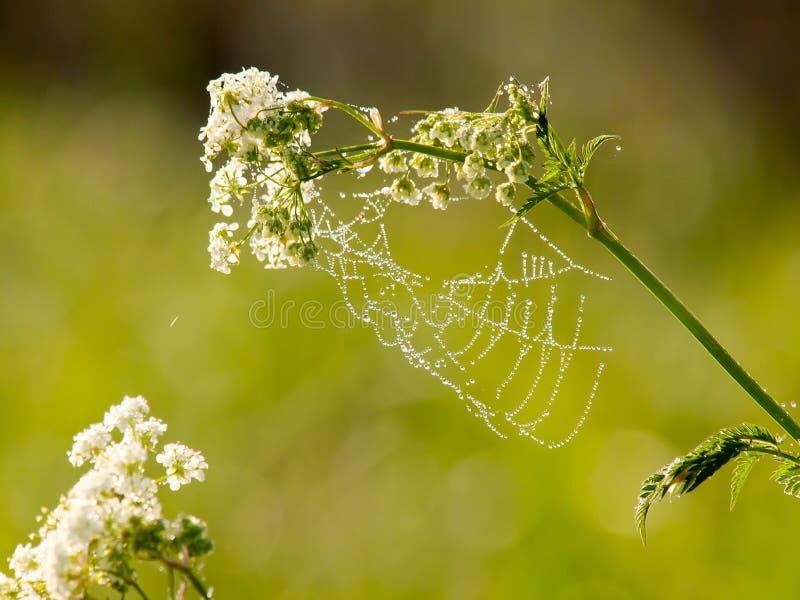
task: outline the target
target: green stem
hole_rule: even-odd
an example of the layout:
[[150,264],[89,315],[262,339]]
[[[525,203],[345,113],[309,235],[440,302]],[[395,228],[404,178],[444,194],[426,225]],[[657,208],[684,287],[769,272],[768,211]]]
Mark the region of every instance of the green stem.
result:
[[168,592],[170,600],[176,600],[175,583],[175,577],[173,569],[167,569],[168,583]]
[[202,582],[192,570],[189,565],[166,556],[163,556],[159,558],[163,564],[168,567],[179,571],[185,576],[204,600],[211,600],[211,597],[205,586]]
[[746,392],[795,440],[800,440],[800,425],[755,381],[676,295],[601,221],[593,228],[588,228],[582,211],[560,195],[556,194],[549,198],[550,202],[574,221],[588,230],[589,234],[609,251],[644,287],[648,289]]
[[800,464],[800,459],[792,454],[787,453],[775,448],[769,448],[757,446],[754,446],[747,449],[746,452],[760,453],[787,460],[796,464]]
[[135,580],[131,578],[125,578],[126,582],[133,587],[143,600],[150,600],[146,594],[139,584]]
[[361,112],[346,104],[335,100],[321,98],[312,96],[305,99],[308,100],[322,103],[339,110],[343,112],[380,137],[384,137],[385,133],[378,129],[376,125],[362,114]]
[[414,152],[428,155],[445,160],[450,160],[456,162],[463,162],[467,156],[463,153],[418,143],[406,140],[392,139],[391,146],[394,149]]
[[[582,185],[577,191],[582,210],[558,194],[551,195],[547,200],[583,228],[612,254],[645,288],[649,290],[726,371],[756,402],[759,406],[795,440],[800,441],[800,426],[743,368],[678,297],[610,230],[597,214],[591,196]],[[392,139],[391,148],[420,153],[442,159],[463,162],[465,157],[463,153],[404,140]]]
[[316,152],[314,152],[314,156],[321,158],[333,156],[345,155],[354,152],[361,152],[369,150],[377,150],[382,146],[382,142],[373,142],[364,144],[349,146],[338,148],[334,148],[327,150]]

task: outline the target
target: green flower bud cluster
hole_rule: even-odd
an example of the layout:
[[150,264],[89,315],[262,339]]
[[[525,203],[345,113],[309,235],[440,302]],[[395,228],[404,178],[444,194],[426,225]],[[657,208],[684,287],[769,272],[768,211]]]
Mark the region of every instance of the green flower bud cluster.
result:
[[121,544],[130,546],[134,556],[150,559],[157,559],[163,556],[173,556],[196,561],[209,555],[214,550],[214,542],[208,533],[208,529],[205,522],[191,515],[180,514],[178,518],[172,521],[163,518],[152,521],[145,521],[138,517],[132,518],[128,528],[122,537]]
[[[413,142],[457,152],[465,156],[463,162],[453,164],[456,180],[463,182],[463,188],[468,196],[482,199],[494,192],[498,202],[508,206],[514,201],[516,189],[515,184],[525,182],[531,176],[535,158],[528,134],[538,121],[538,113],[532,94],[528,88],[513,81],[501,87],[491,106],[485,112],[473,113],[451,108],[428,113],[413,126]],[[386,174],[402,174],[387,191],[395,201],[417,205],[422,197],[426,197],[436,209],[445,209],[451,199],[450,172],[445,161],[416,153],[409,159],[404,152],[394,150],[382,157],[379,166]],[[440,170],[444,178],[419,189],[412,177],[412,172],[419,178],[439,178]],[[506,182],[496,186],[487,174],[488,167],[497,170],[505,177]],[[504,112],[496,112],[497,102],[501,96],[506,96],[508,105]],[[439,169],[439,163],[445,163],[445,169]]]

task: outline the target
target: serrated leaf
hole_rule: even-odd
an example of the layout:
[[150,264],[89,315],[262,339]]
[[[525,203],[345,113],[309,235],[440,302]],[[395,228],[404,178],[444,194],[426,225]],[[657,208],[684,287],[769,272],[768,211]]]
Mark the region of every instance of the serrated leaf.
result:
[[549,102],[549,75],[540,84],[540,88],[541,96],[540,100],[539,109],[540,118],[545,116],[547,111],[547,106]]
[[584,144],[580,153],[580,163],[582,168],[585,169],[588,165],[597,150],[606,142],[615,139],[619,139],[619,136],[615,135],[604,134],[596,137]]
[[800,465],[797,461],[782,457],[774,457],[779,464],[778,468],[774,471],[771,477],[776,483],[783,485],[785,494],[800,498]]
[[[743,424],[724,429],[710,437],[685,456],[677,458],[643,482],[635,512],[637,527],[644,543],[646,539],[646,519],[651,506],[662,499],[667,494],[678,496],[692,491],[730,461],[755,446],[772,450],[778,450],[778,440],[767,430],[755,425]],[[800,464],[792,463],[797,470],[790,472],[775,472],[774,477],[776,481],[784,484],[787,490],[791,488],[793,495],[800,494]]]
[[556,178],[561,176],[561,171],[551,165],[549,165],[546,162],[543,166],[545,171],[538,179],[538,183],[543,183],[551,181]]
[[570,187],[568,182],[551,180],[545,181],[540,181],[531,187],[532,194],[517,211],[515,215],[507,224],[511,223],[528,212],[537,205],[551,196]]
[[548,129],[548,145],[553,156],[564,166],[568,167],[571,163],[567,151],[556,133],[551,126]]
[[643,482],[638,501],[635,510],[635,518],[638,531],[643,544],[646,544],[646,522],[647,516],[652,505],[663,497],[667,490],[663,486],[665,476],[662,471],[671,465],[667,465],[662,470],[651,475]]
[[734,509],[745,483],[753,467],[760,458],[758,455],[748,452],[743,452],[735,461],[734,468],[731,477],[731,489],[730,510]]
[[577,159],[576,140],[573,138],[566,149],[565,155],[568,160],[569,164],[575,164]]

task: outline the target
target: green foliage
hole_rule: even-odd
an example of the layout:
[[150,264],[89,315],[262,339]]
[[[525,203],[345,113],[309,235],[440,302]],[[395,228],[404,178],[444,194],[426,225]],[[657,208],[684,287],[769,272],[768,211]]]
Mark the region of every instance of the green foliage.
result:
[[501,97],[504,86],[504,84],[500,84],[493,98],[490,103],[484,111],[484,112],[488,113],[492,113],[496,112],[499,101]]
[[[530,180],[527,185],[533,190],[533,196],[526,201],[509,223],[525,214],[542,201],[563,190],[581,188],[589,165],[596,151],[607,141],[618,138],[618,136],[605,134],[596,137],[586,143],[578,150],[576,140],[572,140],[565,146],[551,125],[547,116],[547,109],[549,102],[549,79],[545,79],[540,85],[541,94],[538,117],[535,127],[536,142],[544,154],[543,173],[536,181]],[[593,209],[588,207],[580,206],[585,214]]]
[[771,477],[775,482],[784,486],[784,492],[789,495],[800,498],[800,461],[797,457],[782,456],[774,458],[778,463],[778,467],[773,473]]
[[731,490],[730,509],[733,510],[743,487],[753,467],[760,457],[757,454],[744,451],[740,456],[736,458],[731,478]]
[[583,145],[578,155],[578,166],[577,168],[582,181],[585,177],[586,171],[596,151],[607,141],[620,139],[617,135],[604,134],[594,138]]
[[539,180],[534,183],[530,182],[528,185],[533,193],[517,211],[513,217],[504,224],[504,226],[510,225],[514,221],[528,212],[537,205],[551,196],[570,187],[569,183],[562,181],[554,180]]
[[646,542],[646,520],[651,506],[667,496],[678,496],[692,491],[734,458],[736,462],[731,479],[731,509],[735,506],[745,482],[754,465],[764,455],[772,456],[779,464],[771,479],[784,486],[785,493],[800,498],[800,456],[780,449],[780,439],[767,430],[755,425],[742,424],[724,429],[701,443],[689,453],[676,459],[649,477],[643,482],[635,512],[636,523],[643,542]]

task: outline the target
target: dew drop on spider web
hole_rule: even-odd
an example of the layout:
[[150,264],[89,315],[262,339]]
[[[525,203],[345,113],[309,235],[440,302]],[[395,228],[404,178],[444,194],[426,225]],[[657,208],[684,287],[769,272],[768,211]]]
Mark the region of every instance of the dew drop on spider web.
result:
[[[609,347],[583,338],[587,299],[575,290],[577,281],[604,281],[608,279],[573,260],[525,217],[503,230],[492,225],[486,230],[495,237],[480,261],[452,273],[452,255],[445,261],[436,260],[439,253],[450,253],[450,248],[434,249],[426,242],[437,234],[425,231],[425,219],[439,219],[439,228],[449,216],[426,206],[411,207],[394,203],[380,192],[353,194],[334,209],[319,199],[309,206],[317,226],[320,249],[316,266],[332,277],[349,311],[371,328],[381,345],[398,350],[411,366],[425,371],[467,404],[467,409],[502,438],[514,433],[550,448],[560,447],[572,440],[585,422],[593,404]],[[394,249],[388,231],[402,231],[416,237]],[[340,217],[348,203],[358,206],[358,215]]]

